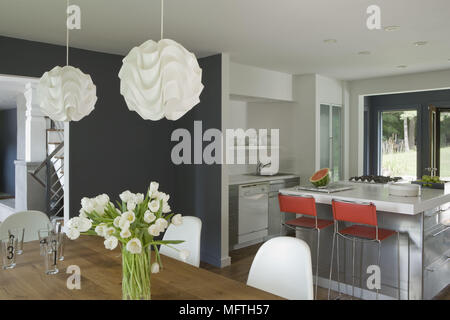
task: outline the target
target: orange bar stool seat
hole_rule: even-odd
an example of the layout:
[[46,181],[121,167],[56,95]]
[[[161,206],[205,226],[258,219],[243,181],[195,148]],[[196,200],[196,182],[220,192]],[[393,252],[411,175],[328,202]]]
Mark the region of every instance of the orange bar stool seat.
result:
[[299,195],[293,196],[280,194],[278,195],[280,210],[283,213],[293,213],[302,215],[304,216],[284,222],[282,225],[293,230],[304,229],[317,231],[317,243],[316,266],[315,298],[317,298],[318,281],[319,271],[319,261],[320,239],[320,230],[326,228],[334,223],[332,220],[318,219],[317,215],[315,199],[309,195]]
[[[376,228],[372,227],[358,225],[354,225],[340,230],[341,234],[355,237],[373,240],[377,239],[376,238]],[[398,232],[391,230],[378,228],[378,240],[382,241],[393,235],[394,235]]]

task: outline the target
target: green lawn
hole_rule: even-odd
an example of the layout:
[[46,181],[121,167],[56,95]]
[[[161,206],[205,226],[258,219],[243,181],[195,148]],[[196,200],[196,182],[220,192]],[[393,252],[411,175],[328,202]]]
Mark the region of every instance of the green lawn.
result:
[[[405,176],[416,177],[416,172],[417,154],[415,150],[411,150],[413,151],[398,153],[386,154],[382,156],[382,171],[383,175],[398,176]],[[450,145],[449,147],[441,148],[440,159],[440,170],[441,168],[440,177],[450,177]]]

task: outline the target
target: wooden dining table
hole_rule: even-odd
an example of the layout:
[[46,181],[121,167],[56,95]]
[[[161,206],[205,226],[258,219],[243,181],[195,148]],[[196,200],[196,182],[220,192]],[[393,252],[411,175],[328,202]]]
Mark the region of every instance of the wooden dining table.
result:
[[[82,236],[78,239],[73,241],[65,239],[64,260],[58,262],[59,273],[52,275],[45,274],[44,259],[40,254],[39,241],[24,243],[23,255],[18,255],[16,261],[17,265],[12,269],[0,270],[0,300],[27,299],[64,300],[68,299],[99,300],[122,299],[121,282],[122,278],[121,255],[120,249],[110,250],[105,249],[102,238],[91,236]],[[282,298],[249,286],[243,283],[227,278],[204,269],[195,267],[165,256],[161,256],[163,267],[158,274],[151,274],[151,291],[152,299],[159,300],[254,300],[274,300]],[[68,289],[67,281],[71,274],[66,272],[70,265],[79,266],[81,273],[81,289]]]

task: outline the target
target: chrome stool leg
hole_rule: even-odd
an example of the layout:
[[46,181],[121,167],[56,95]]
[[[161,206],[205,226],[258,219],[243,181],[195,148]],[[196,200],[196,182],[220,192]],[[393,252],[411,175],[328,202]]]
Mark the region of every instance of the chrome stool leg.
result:
[[341,294],[340,283],[340,274],[339,265],[340,263],[339,258],[340,254],[339,249],[339,234],[336,234],[336,243],[337,251],[336,255],[337,259],[337,272],[338,290],[338,296],[335,298],[339,298]]
[[[380,269],[381,272],[380,260],[381,262],[381,241],[378,240],[377,243],[378,241],[378,259],[377,264]],[[376,292],[376,300],[378,300],[379,293],[379,289],[377,287]],[[380,290],[381,288],[381,278],[380,280]]]
[[362,270],[363,262],[364,244],[365,243],[361,241],[360,244],[360,261],[359,276],[360,282],[359,280],[359,285],[361,289],[360,290],[360,298],[362,301],[363,295],[363,289],[362,291],[363,285],[363,275]]
[[407,300],[410,300],[410,239],[409,234],[405,234],[407,235],[407,241],[408,241],[407,245],[408,259],[407,257],[408,264],[407,273],[408,277],[407,282]]
[[315,293],[315,298],[317,301],[318,287],[319,269],[319,259],[320,241],[320,229],[316,229],[317,233],[317,246],[316,263],[316,276]]
[[397,232],[397,245],[398,263],[398,300],[401,300],[401,291],[400,274],[400,234],[401,233]]
[[335,242],[336,234],[337,233],[333,232],[332,247],[331,257],[330,264],[329,281],[328,296],[328,300],[330,300],[331,288],[332,275],[333,263],[334,248]]
[[354,238],[352,241],[352,295],[351,299],[353,299],[354,295],[354,291],[355,273],[355,245],[356,243]]

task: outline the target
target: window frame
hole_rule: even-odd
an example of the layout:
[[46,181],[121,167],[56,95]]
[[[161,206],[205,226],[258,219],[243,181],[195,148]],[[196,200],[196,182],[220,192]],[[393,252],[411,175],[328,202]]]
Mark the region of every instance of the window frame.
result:
[[369,133],[370,145],[367,149],[367,156],[369,160],[369,174],[377,175],[381,175],[381,152],[382,130],[382,112],[409,111],[417,111],[416,141],[417,144],[416,149],[417,153],[416,162],[416,171],[417,177],[421,176],[422,168],[422,151],[423,139],[421,139],[423,129],[422,108],[420,104],[408,104],[410,105],[373,106],[369,107],[369,117],[370,127]]

